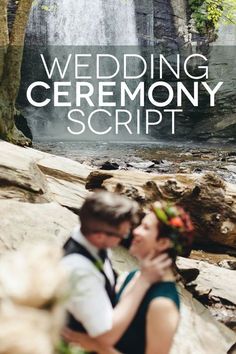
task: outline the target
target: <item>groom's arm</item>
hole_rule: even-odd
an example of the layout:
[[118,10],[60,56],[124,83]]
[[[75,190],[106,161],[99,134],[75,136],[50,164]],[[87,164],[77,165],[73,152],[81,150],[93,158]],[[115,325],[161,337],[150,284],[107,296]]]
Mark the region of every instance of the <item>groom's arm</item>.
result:
[[84,349],[88,351],[95,351],[100,354],[121,354],[116,349],[107,347],[107,346],[102,345],[94,338],[92,338],[87,334],[73,331],[67,328],[65,328],[62,333],[63,338],[68,342],[72,343],[76,346],[77,345],[81,346]]

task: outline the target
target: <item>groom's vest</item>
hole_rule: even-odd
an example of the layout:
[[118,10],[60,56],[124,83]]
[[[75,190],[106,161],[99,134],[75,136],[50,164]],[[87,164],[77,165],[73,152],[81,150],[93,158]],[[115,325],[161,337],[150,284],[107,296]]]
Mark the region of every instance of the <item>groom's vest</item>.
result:
[[[113,307],[115,306],[116,302],[115,288],[115,284],[111,285],[110,281],[105,273],[102,268],[97,266],[97,259],[83,246],[72,238],[69,238],[69,239],[64,246],[64,257],[71,254],[77,254],[81,255],[91,261],[97,268],[103,276],[105,281],[105,289]],[[72,314],[68,312],[68,318],[67,325],[70,329],[81,332],[85,332],[86,334],[86,330],[84,327],[81,322],[77,321]],[[117,277],[117,276],[113,269],[114,268],[112,268],[114,274],[115,282]],[[96,294],[93,295],[96,296]]]

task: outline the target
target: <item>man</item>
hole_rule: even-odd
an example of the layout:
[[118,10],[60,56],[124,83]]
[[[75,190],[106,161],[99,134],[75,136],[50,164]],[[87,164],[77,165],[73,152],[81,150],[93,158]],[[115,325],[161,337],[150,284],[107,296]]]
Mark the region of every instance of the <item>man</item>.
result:
[[110,348],[114,345],[128,327],[136,312],[146,292],[152,284],[160,279],[163,271],[171,262],[165,254],[156,260],[146,259],[139,275],[133,282],[120,303],[115,308],[115,293],[116,275],[112,268],[107,250],[115,247],[130,234],[131,229],[138,220],[138,204],[122,196],[102,191],[90,195],[85,201],[80,211],[80,225],[72,233],[70,238],[64,246],[65,254],[63,261],[64,265],[71,275],[72,293],[67,307],[69,314],[68,328],[74,332],[64,331],[67,341],[75,341],[75,331],[82,333],[87,333],[89,337],[94,339],[98,346]]

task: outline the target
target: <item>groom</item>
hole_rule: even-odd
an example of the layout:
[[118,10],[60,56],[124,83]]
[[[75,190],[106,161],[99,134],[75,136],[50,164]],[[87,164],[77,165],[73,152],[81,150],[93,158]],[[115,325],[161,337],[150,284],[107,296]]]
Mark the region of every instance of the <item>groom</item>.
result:
[[[141,269],[141,273],[134,281],[120,303],[115,308],[116,302],[115,294],[116,274],[112,267],[109,255],[109,249],[118,246],[121,241],[129,236],[133,226],[138,223],[138,204],[123,196],[103,191],[100,191],[90,195],[85,201],[80,210],[80,224],[72,233],[64,248],[65,254],[62,263],[69,273],[71,282],[71,295],[67,305],[68,315],[68,321],[67,328],[64,332],[65,339],[69,342],[79,342],[83,345],[83,338],[91,338],[91,349],[95,350],[99,347],[110,348],[114,345],[126,330],[133,318],[144,296],[152,283],[160,280],[165,269],[172,263],[165,254],[153,260],[146,259]],[[84,332],[89,336],[82,336]]]

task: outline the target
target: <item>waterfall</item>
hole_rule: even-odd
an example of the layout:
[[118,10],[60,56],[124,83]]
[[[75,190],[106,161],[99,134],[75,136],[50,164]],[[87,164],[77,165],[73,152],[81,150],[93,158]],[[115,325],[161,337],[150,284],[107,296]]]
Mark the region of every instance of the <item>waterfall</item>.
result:
[[56,8],[51,14],[48,29],[48,38],[49,44],[70,45],[138,45],[136,30],[135,12],[134,1],[130,0],[70,0],[69,5],[67,0],[61,0],[58,4]]
[[[136,29],[135,7],[134,0],[61,0],[57,2],[53,0],[36,0],[32,9],[27,31],[27,37],[31,43],[38,43],[42,42],[48,46],[51,57],[57,56],[61,45],[62,53],[58,55],[63,59],[71,50],[76,52],[76,47],[89,46],[92,48],[95,46],[104,47],[114,46],[113,55],[119,54],[120,46],[136,46],[135,50],[137,54],[138,40]],[[39,139],[42,136],[64,138],[65,129],[65,110],[57,110],[41,108],[36,110],[31,107],[24,113],[27,117],[33,133],[33,136]],[[74,82],[74,72],[67,74],[66,81]],[[99,117],[97,124],[104,125],[103,118]],[[95,87],[98,82],[94,82]]]
[[27,33],[27,37],[32,38],[31,42],[35,42],[35,38],[37,38],[37,42],[42,44],[59,45],[127,45],[137,46],[138,42],[136,30],[135,9],[134,0],[61,0],[56,3],[54,0],[34,0],[28,25]]

